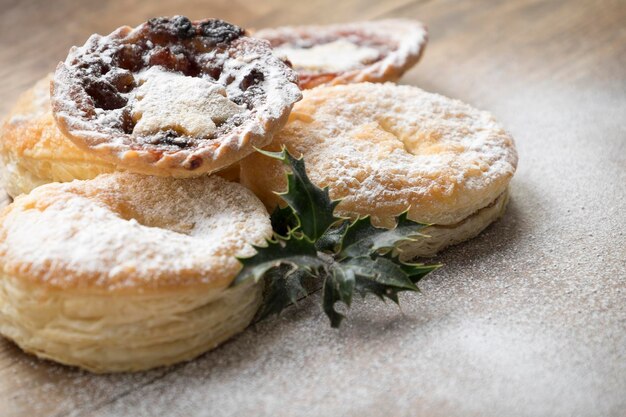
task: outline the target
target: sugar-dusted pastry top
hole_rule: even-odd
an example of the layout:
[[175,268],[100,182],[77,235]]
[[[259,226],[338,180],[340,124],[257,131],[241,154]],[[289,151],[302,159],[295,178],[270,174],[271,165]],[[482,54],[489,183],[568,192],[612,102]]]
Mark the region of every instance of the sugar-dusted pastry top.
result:
[[136,172],[167,176],[189,177],[218,170],[242,158],[256,146],[263,146],[283,124],[293,104],[301,97],[295,72],[274,55],[266,42],[246,36],[243,29],[220,20],[210,19],[193,22],[181,15],[170,18],[155,18],[135,28],[122,27],[107,36],[92,35],[84,46],[73,48],[65,61],[58,66],[53,79],[51,94],[53,113],[62,131],[79,146],[93,152],[123,168]]
[[[303,155],[310,179],[321,187],[329,187],[331,198],[343,200],[337,208],[339,213],[350,216],[370,214],[379,225],[393,226],[393,217],[408,209],[412,220],[443,225],[455,224],[491,203],[504,192],[516,169],[517,157],[513,139],[490,114],[453,99],[426,92],[416,87],[387,84],[362,83],[320,88],[304,91],[304,99],[295,106],[288,123],[267,149],[278,150],[283,144],[296,155]],[[254,154],[242,161],[241,181],[255,192],[271,210],[281,199],[273,192],[285,191],[286,183],[283,164],[262,154]]]
[[269,217],[261,202],[249,191],[242,186],[214,176],[183,180],[123,173],[104,174],[93,180],[41,186],[29,194],[20,197],[0,216],[0,263],[4,274],[54,287],[112,291],[163,290],[200,284],[207,288],[224,289],[238,272],[240,265],[235,256],[248,256],[254,253],[250,244],[261,244],[272,234]]
[[375,21],[328,25],[292,26],[264,29],[254,33],[254,36],[269,40],[276,53],[290,62],[299,75],[299,80],[301,88],[311,88],[323,84],[341,84],[368,81],[374,82],[395,81],[407,70],[418,62],[427,40],[426,28],[419,21],[407,19],[388,19]]
[[135,96],[136,101],[131,111],[131,117],[135,125],[133,129],[134,133],[147,136],[157,134],[165,130],[177,131],[182,136],[206,138],[212,138],[217,132],[217,126],[225,123],[236,115],[244,112],[247,107],[239,105],[228,99],[225,88],[221,84],[209,82],[201,78],[185,76],[181,74],[164,70],[159,67],[152,67],[138,75],[137,79],[138,85]]

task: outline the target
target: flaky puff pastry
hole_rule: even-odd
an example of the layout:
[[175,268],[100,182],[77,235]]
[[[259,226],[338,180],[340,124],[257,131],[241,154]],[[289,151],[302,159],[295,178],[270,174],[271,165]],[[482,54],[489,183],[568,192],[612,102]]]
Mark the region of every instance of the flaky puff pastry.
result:
[[[394,217],[407,210],[412,220],[433,224],[425,233],[432,235],[432,239],[421,239],[404,247],[404,257],[431,255],[446,246],[473,237],[503,213],[507,198],[506,190],[517,164],[517,155],[513,140],[489,113],[477,110],[466,104],[440,95],[428,93],[416,87],[385,84],[362,83],[341,86],[321,87],[304,91],[304,99],[294,107],[287,125],[266,149],[277,151],[284,145],[296,156],[303,156],[310,179],[320,187],[329,187],[331,198],[343,200],[336,209],[338,214],[350,217],[370,215],[375,224],[384,227],[394,227]],[[258,153],[245,158],[241,164],[241,182],[252,190],[271,210],[283,201],[277,193],[286,189],[285,167],[278,161]]]
[[92,154],[81,150],[60,132],[52,115],[49,96],[51,75],[48,75],[23,94],[3,122],[0,131],[0,178],[9,195],[15,197],[23,193],[27,193],[38,186],[52,182],[67,182],[76,179],[91,179],[103,173],[113,172],[115,167]]
[[261,301],[261,288],[255,283],[229,287],[241,267],[236,257],[254,254],[251,244],[263,244],[272,232],[268,214],[260,201],[245,188],[217,177],[204,177],[187,181],[120,173],[102,175],[93,180],[41,186],[29,194],[18,197],[0,216],[0,333],[13,340],[23,349],[40,357],[98,372],[136,371],[188,360],[214,347],[245,328],[253,317]]

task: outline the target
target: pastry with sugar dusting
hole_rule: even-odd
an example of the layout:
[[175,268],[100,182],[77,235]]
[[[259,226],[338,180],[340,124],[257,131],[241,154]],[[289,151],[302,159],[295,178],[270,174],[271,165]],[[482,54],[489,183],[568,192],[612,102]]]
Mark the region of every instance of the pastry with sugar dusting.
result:
[[269,216],[262,203],[245,187],[214,176],[186,179],[177,179],[118,172],[100,175],[97,179],[44,185],[21,197],[0,213],[0,334],[12,340],[24,350],[40,357],[98,372],[138,371],[191,359],[211,349],[245,328],[251,321],[261,302],[262,285],[252,284],[229,287],[241,267],[236,257],[254,254],[253,245],[262,245],[272,232]]
[[52,111],[61,131],[78,146],[125,170],[161,176],[194,177],[229,166],[270,141],[273,134],[283,126],[294,103],[301,98],[296,73],[273,54],[267,42],[246,36],[244,29],[217,19],[210,19],[193,22],[181,15],[170,18],[155,18],[135,28],[124,26],[107,36],[92,35],[84,46],[73,48],[65,61],[59,64],[52,81],[51,92]]
[[[394,228],[394,218],[408,209],[409,219],[432,225],[423,232],[432,237],[407,243],[402,249],[402,259],[433,255],[444,247],[472,238],[503,214],[508,198],[508,185],[517,167],[517,155],[513,139],[490,114],[453,99],[426,92],[416,87],[391,84],[360,83],[337,86],[321,87],[304,91],[304,99],[294,107],[289,122],[265,150],[278,151],[284,144],[292,154],[304,157],[310,179],[319,187],[328,187],[332,199],[342,199],[336,210],[337,214],[354,218],[369,215],[377,226]],[[280,162],[256,152],[241,162],[241,182],[255,192],[270,211],[283,202],[277,193],[286,190],[285,170]]]
[[427,41],[427,32],[425,26],[416,20],[404,19],[388,19],[384,20],[328,25],[292,26],[265,29],[255,32],[254,36],[269,40],[276,53],[288,61],[298,73],[301,88],[307,89],[324,84],[333,85],[367,81],[374,82],[396,81],[409,69],[419,61]]

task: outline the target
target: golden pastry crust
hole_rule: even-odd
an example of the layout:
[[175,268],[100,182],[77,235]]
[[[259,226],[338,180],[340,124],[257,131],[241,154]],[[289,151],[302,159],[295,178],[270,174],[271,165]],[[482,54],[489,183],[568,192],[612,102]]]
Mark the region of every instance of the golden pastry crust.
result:
[[291,62],[299,77],[300,88],[309,89],[323,84],[330,85],[364,82],[375,82],[396,81],[409,69],[419,61],[427,42],[427,29],[421,22],[409,19],[388,19],[384,20],[328,25],[292,26],[265,29],[255,32],[253,36],[269,40],[276,53]]
[[217,294],[199,288],[178,290],[165,293],[111,294],[104,292],[83,293],[78,291],[44,288],[36,284],[0,274],[0,333],[13,341],[25,351],[42,358],[100,373],[140,371],[190,360],[214,348],[246,328],[253,318],[262,300],[262,286],[243,284],[223,291]]
[[261,244],[271,233],[267,212],[259,200],[242,186],[216,177],[203,177],[192,180],[179,180],[124,173],[102,175],[92,180],[58,184],[48,184],[18,198],[0,218],[0,263],[5,273],[48,286],[65,289],[101,289],[109,292],[144,291],[161,291],[192,285],[199,285],[221,290],[228,285],[241,266],[234,256],[254,254],[249,244]]
[[239,182],[240,176],[240,167],[238,162],[237,162],[215,173],[215,174],[229,181],[234,182]]
[[0,131],[0,175],[2,185],[13,198],[23,193],[27,193],[38,186],[52,182],[67,182],[76,179],[91,179],[103,173],[113,172],[115,167],[92,154],[80,149],[60,132],[51,113],[49,95],[51,75],[48,75],[23,94],[2,124]]
[[508,189],[503,194],[486,207],[480,209],[476,212],[459,222],[452,225],[431,225],[421,231],[428,237],[424,239],[419,239],[401,245],[399,256],[402,261],[410,261],[417,258],[434,256],[442,250],[448,247],[465,241],[475,237],[504,214],[509,200]]
[[135,28],[122,27],[107,36],[93,35],[84,46],[72,49],[65,62],[60,63],[53,79],[51,93],[53,113],[62,132],[80,147],[96,154],[121,168],[134,172],[161,176],[194,177],[213,172],[230,165],[252,152],[254,148],[268,143],[272,136],[285,122],[293,104],[301,97],[295,72],[274,55],[266,42],[245,36],[243,29],[220,20],[210,19],[193,22],[182,16],[153,19]]
[[[331,198],[343,200],[337,208],[338,214],[352,217],[370,215],[376,225],[393,227],[393,218],[408,209],[411,220],[440,225],[455,225],[495,201],[506,189],[517,165],[517,156],[513,140],[489,113],[477,110],[459,101],[422,91],[417,87],[364,83],[342,86],[322,87],[305,91],[303,100],[294,107],[289,122],[266,149],[278,150],[283,144],[295,155],[304,157],[309,176],[319,187],[329,187]],[[284,165],[257,152],[241,162],[241,182],[252,190],[271,210],[282,201],[276,193],[286,188]]]
[[20,196],[0,215],[0,332],[28,351],[40,356],[102,372],[146,369],[191,358],[211,348],[246,327],[261,302],[261,289],[257,286],[228,287],[241,267],[235,256],[248,256],[254,253],[251,244],[262,245],[272,232],[268,214],[260,201],[242,186],[214,177],[180,180],[123,173],[104,174],[93,180],[41,186],[29,194]]

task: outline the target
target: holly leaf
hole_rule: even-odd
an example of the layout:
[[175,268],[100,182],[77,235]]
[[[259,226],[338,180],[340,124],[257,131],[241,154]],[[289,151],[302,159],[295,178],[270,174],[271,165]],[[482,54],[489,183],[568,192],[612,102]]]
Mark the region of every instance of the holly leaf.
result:
[[399,265],[401,269],[405,272],[411,281],[416,284],[424,277],[430,273],[435,271],[443,266],[442,264],[431,264],[417,263],[402,261],[399,258],[399,253],[390,252],[381,256],[382,257],[388,259],[395,263]]
[[356,278],[354,272],[350,269],[345,269],[335,265],[331,273],[326,276],[323,287],[323,309],[331,323],[331,327],[336,328],[340,326],[341,321],[346,317],[335,309],[336,302],[343,302],[349,308],[351,305]]
[[402,265],[383,257],[373,258],[366,256],[360,256],[355,258],[349,258],[342,262],[335,263],[332,268],[332,273],[325,277],[323,291],[323,310],[329,318],[332,327],[338,327],[345,316],[335,309],[336,303],[343,302],[347,307],[351,307],[352,297],[355,290],[363,296],[370,293],[382,299],[388,298],[397,303],[399,302],[397,294],[402,291],[419,291],[409,274],[403,269]]
[[348,227],[342,242],[342,247],[339,254],[339,258],[355,257],[366,255],[374,255],[387,253],[399,245],[404,242],[426,237],[426,236],[418,232],[429,225],[408,220],[408,211],[401,214],[397,219],[396,227],[389,229],[379,228],[372,225],[369,216],[359,218]]
[[347,265],[359,272],[355,273],[357,277],[355,289],[363,298],[369,293],[376,296],[382,300],[387,298],[393,301],[394,303],[399,304],[398,293],[404,291],[412,291],[419,292],[419,288],[411,281],[409,277],[403,270],[401,266],[385,258],[377,258],[373,259],[365,257],[360,257],[347,260]]
[[345,317],[336,307],[340,303],[350,308],[355,291],[364,296],[371,293],[383,300],[388,299],[398,303],[398,293],[404,291],[419,291],[416,282],[441,266],[402,262],[398,257],[399,245],[405,242],[427,237],[419,232],[428,225],[409,221],[406,212],[398,217],[396,227],[390,230],[373,226],[368,217],[360,218],[353,222],[334,215],[334,210],[339,202],[330,200],[328,189],[321,189],[311,182],[307,176],[303,159],[294,158],[284,147],[280,152],[259,151],[283,162],[292,169],[287,175],[288,187],[285,193],[280,194],[287,203],[289,207],[278,208],[272,213],[271,220],[275,238],[268,241],[265,247],[256,247],[257,253],[252,257],[240,259],[242,269],[232,285],[252,279],[256,282],[265,278],[266,286],[264,303],[259,313],[260,317],[279,313],[285,308],[311,292],[311,279],[315,289],[322,288],[322,309],[329,318],[332,327],[338,327]]
[[399,266],[411,281],[416,284],[423,278],[430,273],[442,267],[442,264],[435,264],[427,265],[421,264],[401,263],[398,261]]
[[321,189],[311,182],[307,175],[303,158],[294,158],[283,145],[281,152],[272,152],[259,150],[260,153],[281,161],[289,167],[291,172],[287,174],[288,187],[286,191],[278,194],[287,202],[299,219],[300,228],[305,235],[314,241],[324,234],[328,228],[338,221],[343,219],[334,216],[334,210],[340,201],[334,201],[330,199],[328,187]]
[[[350,258],[340,263],[342,268],[351,270],[360,281],[370,281],[386,287],[403,290],[419,291],[418,287],[412,281],[400,265],[387,258],[381,257],[373,258],[366,256],[360,256],[355,258]],[[366,286],[362,289],[367,290]],[[374,294],[377,295],[385,295],[383,294]]]
[[295,303],[300,299],[308,295],[308,291],[303,284],[303,280],[313,276],[309,270],[298,268],[294,269],[292,265],[282,264],[269,270],[265,275],[266,281],[266,291],[264,295],[264,301],[258,314],[259,320],[271,315],[278,315],[288,306]]
[[327,230],[315,243],[316,247],[319,251],[327,253],[336,254],[340,248],[343,239],[346,231],[350,224],[350,221],[344,221],[337,225],[332,227]]
[[317,251],[313,242],[309,240],[306,236],[290,233],[287,239],[279,237],[275,239],[267,241],[267,246],[261,247],[256,247],[256,254],[247,258],[238,258],[243,267],[231,285],[235,285],[253,278],[256,283],[263,277],[266,272],[273,268],[283,264],[289,265],[294,269],[304,268],[310,270],[320,267],[324,265],[324,261],[317,256]]
[[282,237],[287,237],[292,230],[296,230],[300,225],[298,216],[294,212],[292,208],[288,206],[284,207],[277,206],[272,213],[270,217],[271,223],[274,233]]

